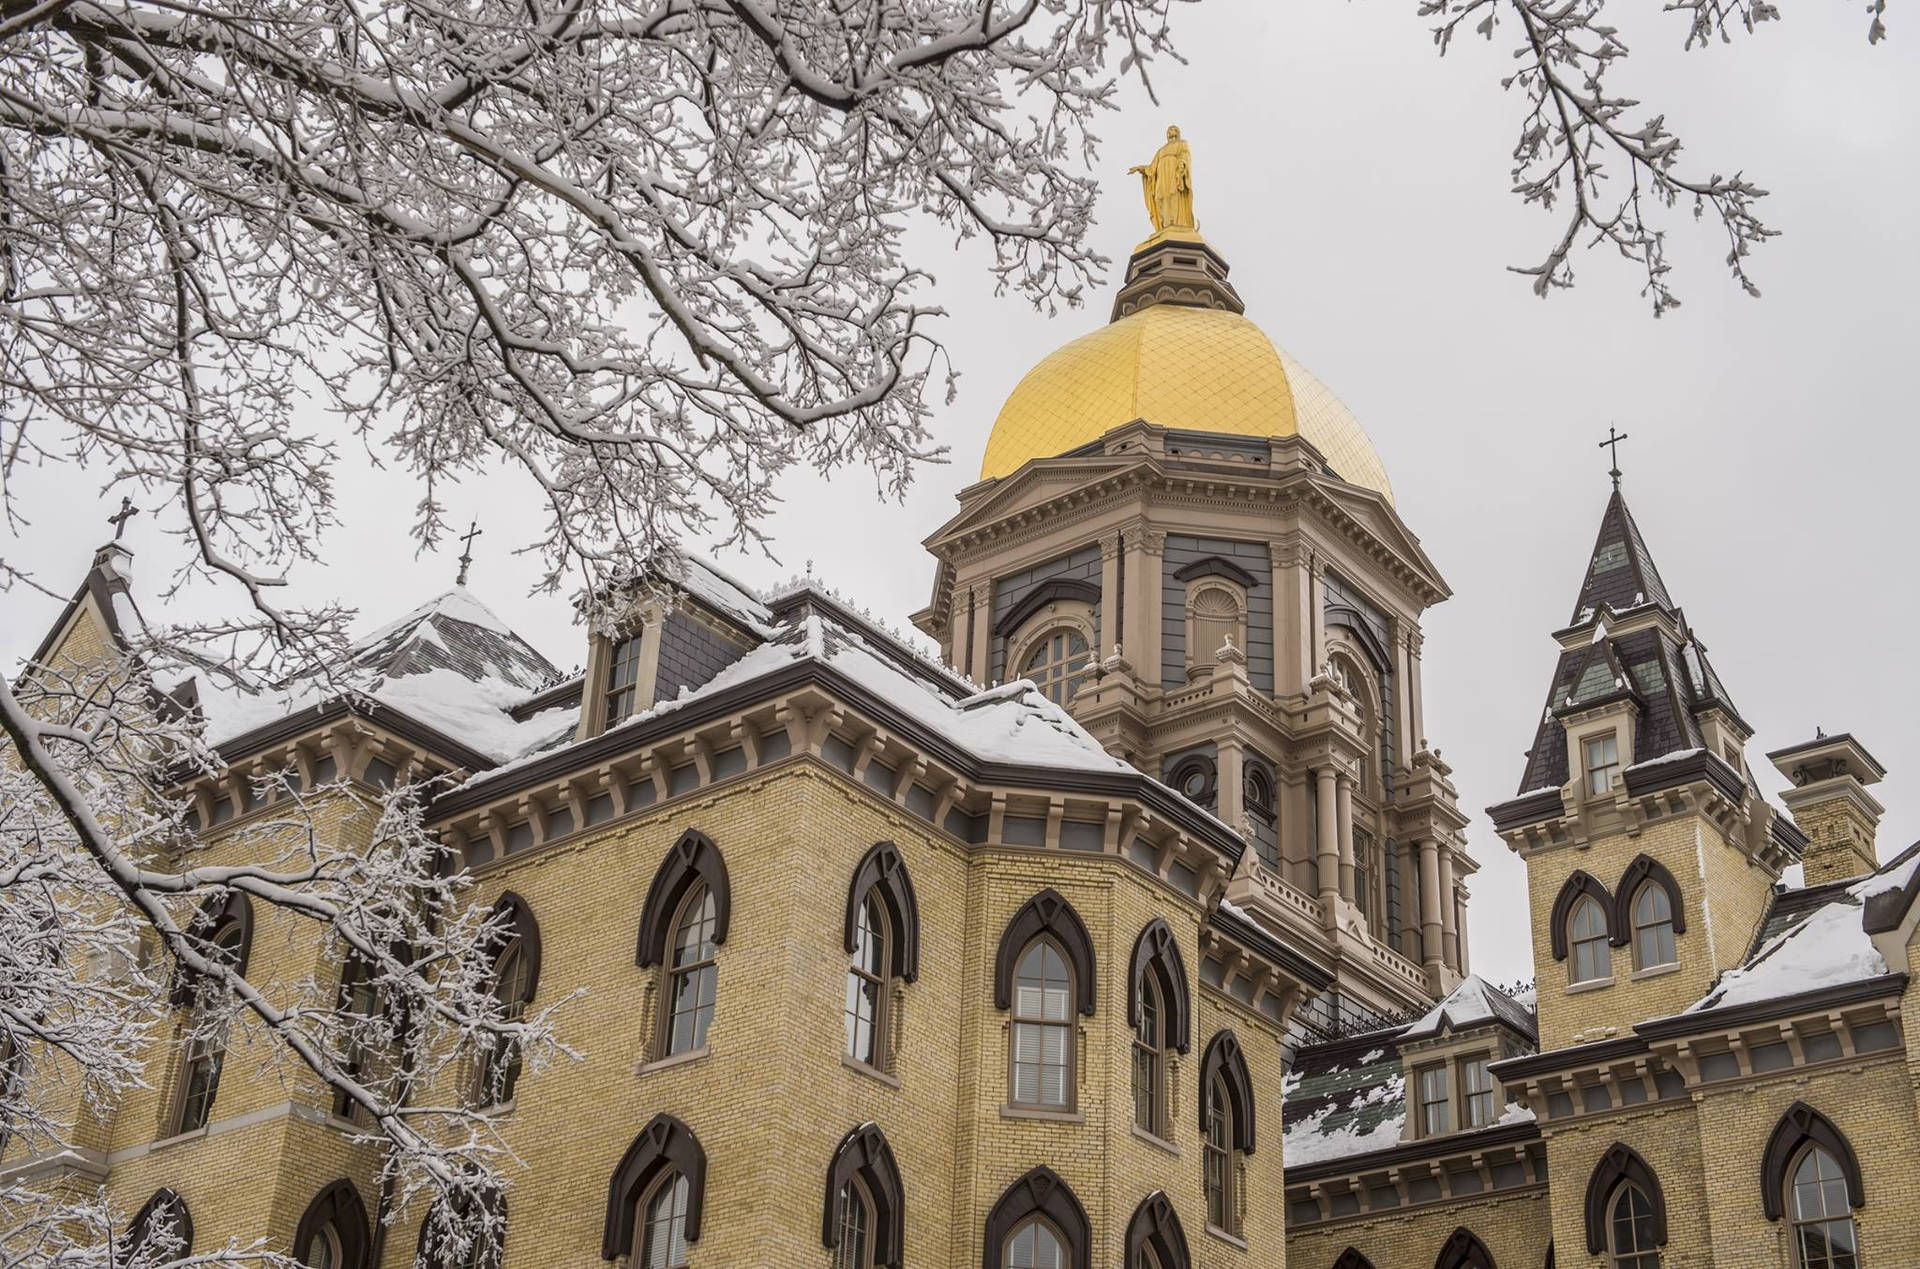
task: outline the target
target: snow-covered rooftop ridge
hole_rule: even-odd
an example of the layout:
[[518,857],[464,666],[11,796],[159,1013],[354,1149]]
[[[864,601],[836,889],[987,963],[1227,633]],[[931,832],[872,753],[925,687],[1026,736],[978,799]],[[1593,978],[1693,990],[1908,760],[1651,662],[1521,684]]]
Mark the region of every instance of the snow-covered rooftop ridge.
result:
[[1531,1007],[1475,974],[1470,974],[1426,1014],[1409,1025],[1397,1038],[1404,1040],[1436,1034],[1444,1025],[1459,1029],[1496,1020],[1526,1031],[1532,1030]]
[[679,574],[667,573],[667,579],[704,604],[748,629],[764,634],[770,632],[773,619],[763,596],[712,563],[691,555],[681,555]]
[[1743,964],[1725,973],[1713,989],[1683,1012],[1692,1013],[1735,1005],[1750,1004],[1875,978],[1889,972],[1889,965],[1865,927],[1867,901],[1877,895],[1907,888],[1920,868],[1920,851],[1908,851],[1889,865],[1853,883],[1761,947]]
[[445,616],[504,635],[513,635],[511,628],[467,588],[456,586],[370,633],[355,639],[352,645],[355,650],[369,648],[433,616]]

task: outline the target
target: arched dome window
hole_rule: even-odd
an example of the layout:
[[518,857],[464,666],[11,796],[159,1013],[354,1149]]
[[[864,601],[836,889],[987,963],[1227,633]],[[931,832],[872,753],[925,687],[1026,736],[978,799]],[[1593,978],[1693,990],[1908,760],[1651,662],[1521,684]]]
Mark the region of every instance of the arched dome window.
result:
[[1600,902],[1591,896],[1583,896],[1574,903],[1568,922],[1568,941],[1570,952],[1570,982],[1576,983],[1601,980],[1611,977],[1610,955],[1606,917]]
[[1092,663],[1091,649],[1085,636],[1074,627],[1060,626],[1044,632],[1030,644],[1020,669],[1021,677],[1031,679],[1048,699],[1064,707],[1071,701],[1078,685],[1090,671]]

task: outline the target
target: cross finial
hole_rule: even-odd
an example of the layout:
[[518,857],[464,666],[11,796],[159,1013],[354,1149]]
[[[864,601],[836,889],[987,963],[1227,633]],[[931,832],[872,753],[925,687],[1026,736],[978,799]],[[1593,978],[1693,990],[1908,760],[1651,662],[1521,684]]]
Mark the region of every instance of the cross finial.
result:
[[123,496],[121,507],[118,513],[108,517],[108,521],[115,526],[115,541],[121,538],[127,521],[139,513],[139,509],[133,506],[129,497]]
[[471,548],[472,540],[483,533],[477,526],[477,518],[471,522],[469,533],[463,536],[464,549],[459,561],[459,570],[456,584],[463,587],[467,585],[471,558]]
[[1622,473],[1618,464],[1617,445],[1628,438],[1628,433],[1617,433],[1610,423],[1608,439],[1599,443],[1598,448],[1609,448],[1612,452],[1612,467],[1609,473],[1613,482],[1613,486],[1616,491],[1620,488],[1620,484]]

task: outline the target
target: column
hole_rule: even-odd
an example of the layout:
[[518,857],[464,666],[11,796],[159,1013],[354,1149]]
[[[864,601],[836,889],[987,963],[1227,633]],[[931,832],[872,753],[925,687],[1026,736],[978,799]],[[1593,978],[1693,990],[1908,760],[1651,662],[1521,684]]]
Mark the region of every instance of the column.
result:
[[1421,883],[1419,842],[1409,837],[1403,842],[1404,858],[1401,868],[1400,886],[1402,931],[1400,950],[1409,959],[1417,962],[1422,959],[1421,944]]
[[1418,844],[1420,863],[1420,909],[1424,964],[1431,977],[1436,977],[1444,956],[1439,855],[1437,841],[1423,837]]
[[1244,790],[1244,748],[1239,736],[1226,736],[1218,740],[1216,748],[1216,816],[1234,829],[1244,833],[1248,840],[1248,850],[1252,849],[1252,835],[1245,825]]
[[1355,892],[1355,856],[1352,817],[1352,777],[1342,770],[1336,776],[1336,791],[1337,837],[1341,894],[1351,902],[1359,903],[1359,898]]
[[1443,847],[1438,851],[1440,916],[1442,924],[1443,960],[1458,972],[1460,964],[1456,916],[1457,904],[1455,898],[1452,852],[1450,847]]
[[1317,857],[1320,899],[1325,923],[1332,929],[1337,919],[1337,899],[1340,893],[1340,872],[1337,818],[1336,772],[1330,767],[1323,766],[1315,770],[1317,801]]
[[983,686],[990,685],[992,611],[991,606],[992,586],[990,582],[974,584],[971,591],[971,649],[968,657],[967,672],[975,681]]
[[1328,659],[1325,623],[1325,606],[1323,565],[1316,559],[1311,559],[1309,564],[1311,582],[1308,599],[1309,607],[1309,628],[1311,632],[1309,662],[1313,672],[1317,672],[1319,665]]
[[1125,655],[1143,684],[1159,685],[1161,681],[1162,559],[1165,535],[1151,530],[1144,521],[1126,529],[1123,567],[1125,571],[1124,586],[1128,598],[1125,627],[1119,633]]
[[1297,696],[1303,693],[1315,669],[1311,659],[1312,627],[1311,611],[1312,587],[1304,549],[1297,542],[1276,540],[1268,542],[1272,576],[1274,612],[1275,695],[1279,697]]
[[1115,645],[1120,639],[1118,623],[1119,617],[1121,586],[1120,544],[1118,532],[1103,536],[1101,540],[1101,599],[1098,641],[1099,645],[1094,650],[1094,661],[1097,665],[1113,654]]
[[1424,639],[1418,630],[1408,630],[1408,645],[1409,675],[1405,686],[1412,722],[1412,729],[1409,736],[1409,754],[1426,743],[1423,712],[1423,693],[1420,655]]

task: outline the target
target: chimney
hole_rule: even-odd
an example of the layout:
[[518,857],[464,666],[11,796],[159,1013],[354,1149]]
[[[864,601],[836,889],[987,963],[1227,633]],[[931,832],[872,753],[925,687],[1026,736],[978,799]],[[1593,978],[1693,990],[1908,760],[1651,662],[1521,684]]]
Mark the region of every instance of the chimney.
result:
[[1865,788],[1883,779],[1886,769],[1849,734],[1828,736],[1821,732],[1811,741],[1771,752],[1766,756],[1794,786],[1780,795],[1809,842],[1804,855],[1805,883],[1811,885],[1859,876],[1876,869],[1875,833],[1884,808]]

